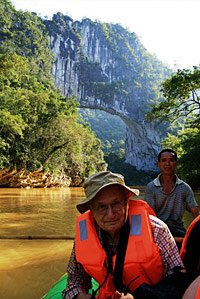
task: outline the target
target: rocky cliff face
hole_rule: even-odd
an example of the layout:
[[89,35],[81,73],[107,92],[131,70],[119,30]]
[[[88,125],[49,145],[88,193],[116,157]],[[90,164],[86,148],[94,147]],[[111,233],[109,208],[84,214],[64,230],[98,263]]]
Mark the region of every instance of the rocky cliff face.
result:
[[75,22],[70,18],[59,13],[53,16],[52,21],[45,21],[49,33],[50,41],[50,46],[54,54],[54,63],[52,70],[57,88],[62,91],[65,96],[69,96],[76,95],[82,108],[101,109],[107,112],[118,115],[123,119],[127,126],[126,161],[140,170],[157,170],[156,161],[161,139],[160,131],[144,121],[144,116],[149,104],[159,99],[159,88],[161,81],[165,79],[169,73],[168,69],[152,56],[144,49],[135,33],[130,33],[118,24],[103,24],[86,19],[81,22]]

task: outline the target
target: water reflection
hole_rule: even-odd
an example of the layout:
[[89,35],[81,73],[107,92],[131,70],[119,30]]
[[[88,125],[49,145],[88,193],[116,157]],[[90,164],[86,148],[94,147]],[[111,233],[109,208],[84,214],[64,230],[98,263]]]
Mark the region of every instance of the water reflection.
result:
[[20,189],[18,190],[2,189],[0,200],[1,201],[0,208],[0,221],[1,219],[0,235],[40,235],[58,235],[71,234],[74,230],[74,220],[77,213],[75,206],[76,202],[84,198],[84,194],[82,188],[64,188],[62,189]]
[[[75,235],[75,218],[78,213],[76,209],[76,204],[84,199],[84,193],[82,188],[64,188],[62,189],[0,189],[0,235],[15,236],[25,235],[29,236],[58,235]],[[41,298],[65,271],[73,243],[73,241],[63,240],[0,240],[0,298],[12,299],[25,298],[34,299]],[[187,228],[192,219],[190,213],[185,213],[184,218]],[[196,199],[200,205],[200,190],[195,192]],[[139,198],[142,199],[145,187],[138,187],[141,193]]]

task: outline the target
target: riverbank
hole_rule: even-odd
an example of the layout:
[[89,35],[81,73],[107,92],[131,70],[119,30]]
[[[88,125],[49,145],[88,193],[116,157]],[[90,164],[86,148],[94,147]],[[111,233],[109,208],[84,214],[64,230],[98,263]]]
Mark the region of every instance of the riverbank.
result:
[[49,173],[50,172],[35,171],[31,172],[27,170],[23,169],[22,169],[18,171],[17,170],[8,168],[8,169],[4,170],[0,170],[0,187],[3,188],[41,188],[64,187],[68,187],[81,186],[82,180],[78,174],[76,173],[70,172],[70,175],[66,175],[65,173],[60,173],[56,176]]

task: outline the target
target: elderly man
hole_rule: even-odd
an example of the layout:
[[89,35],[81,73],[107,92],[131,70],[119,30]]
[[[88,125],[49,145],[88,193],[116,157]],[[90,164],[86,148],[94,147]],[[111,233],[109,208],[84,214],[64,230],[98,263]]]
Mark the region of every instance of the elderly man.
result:
[[[133,195],[139,195],[139,191],[126,186],[122,176],[108,171],[103,171],[90,176],[84,183],[84,187],[86,195],[86,199],[78,204],[77,208],[81,214],[77,218],[75,243],[72,251],[67,270],[68,274],[68,283],[66,288],[62,294],[63,298],[95,298],[95,294],[89,296],[88,292],[92,287],[91,278],[93,278],[99,283],[98,294],[98,299],[113,298],[123,298],[128,299],[137,298],[136,291],[142,285],[156,285],[162,278],[171,275],[175,267],[183,267],[176,244],[168,228],[162,221],[155,217],[153,210],[149,207],[147,203],[141,200],[130,199]],[[156,297],[143,297],[144,298],[158,298]]]

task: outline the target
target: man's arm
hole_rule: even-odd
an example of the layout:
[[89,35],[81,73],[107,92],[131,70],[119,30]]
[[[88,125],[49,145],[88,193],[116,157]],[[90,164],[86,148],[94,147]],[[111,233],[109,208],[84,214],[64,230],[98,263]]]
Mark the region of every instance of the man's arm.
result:
[[193,218],[196,218],[199,214],[199,208],[195,206],[196,207],[191,208],[191,212],[193,216]]
[[194,194],[192,189],[188,184],[184,183],[186,187],[185,200],[186,198],[186,209],[190,212],[192,213],[194,219],[195,218],[199,215],[199,208],[197,203],[194,197]]

